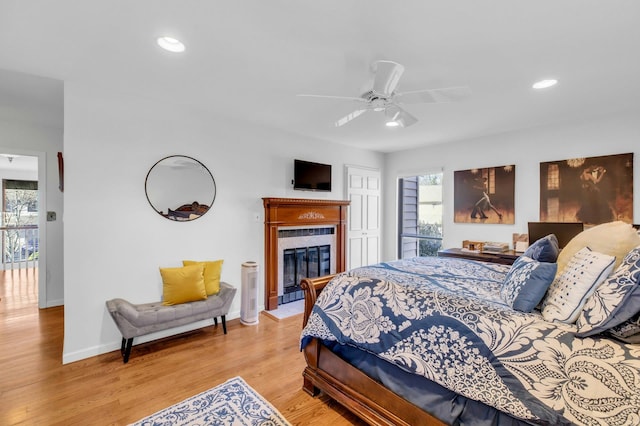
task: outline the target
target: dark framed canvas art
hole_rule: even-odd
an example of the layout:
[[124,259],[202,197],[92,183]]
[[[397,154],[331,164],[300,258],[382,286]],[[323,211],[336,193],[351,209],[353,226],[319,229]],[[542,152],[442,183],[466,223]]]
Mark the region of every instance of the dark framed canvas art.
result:
[[454,171],[454,223],[490,223],[515,224],[514,205],[515,177],[515,165],[508,165],[504,166]]
[[544,222],[582,222],[586,225],[593,225],[617,220],[633,223],[633,153],[622,154],[583,158],[578,158],[540,163],[540,220]]

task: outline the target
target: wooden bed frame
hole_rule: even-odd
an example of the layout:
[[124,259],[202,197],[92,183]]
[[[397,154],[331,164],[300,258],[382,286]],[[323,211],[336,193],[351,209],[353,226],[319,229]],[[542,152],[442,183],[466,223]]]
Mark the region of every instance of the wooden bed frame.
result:
[[[320,390],[348,409],[369,424],[374,425],[400,425],[413,426],[417,425],[434,426],[444,426],[445,424],[425,411],[405,400],[345,361],[330,350],[317,339],[313,339],[303,350],[307,365],[303,373],[303,390],[313,396],[319,395]],[[301,281],[305,296],[305,307],[303,319],[303,327],[305,326],[318,295],[334,275],[311,279],[306,278]]]

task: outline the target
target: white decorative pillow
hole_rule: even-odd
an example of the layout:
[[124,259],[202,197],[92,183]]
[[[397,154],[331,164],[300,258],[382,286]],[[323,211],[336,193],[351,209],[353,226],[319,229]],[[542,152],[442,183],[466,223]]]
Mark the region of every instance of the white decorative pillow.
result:
[[555,278],[548,291],[543,303],[542,312],[543,318],[548,321],[557,321],[570,324],[576,321],[586,301],[600,284],[607,278],[613,269],[615,262],[615,257],[593,251],[586,246],[574,254],[561,274]]

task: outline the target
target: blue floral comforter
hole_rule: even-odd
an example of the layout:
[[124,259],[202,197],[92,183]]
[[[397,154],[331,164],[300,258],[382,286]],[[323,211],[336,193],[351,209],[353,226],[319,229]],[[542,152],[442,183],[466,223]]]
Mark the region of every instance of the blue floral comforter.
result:
[[606,338],[576,338],[574,326],[545,322],[539,313],[522,313],[511,309],[500,299],[500,288],[509,266],[449,258],[424,257],[379,264],[342,273],[333,279],[320,294],[302,334],[302,348],[312,337],[353,346],[371,353],[409,372],[423,376],[457,393],[486,404],[522,420],[543,424],[640,425],[640,345],[628,345]]

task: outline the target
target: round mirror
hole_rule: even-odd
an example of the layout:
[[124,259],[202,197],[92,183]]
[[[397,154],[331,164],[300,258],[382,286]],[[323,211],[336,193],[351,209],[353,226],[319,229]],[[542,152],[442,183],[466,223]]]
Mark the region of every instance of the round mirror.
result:
[[216,196],[216,187],[214,179],[210,171],[199,161],[191,157],[180,155],[176,155],[163,158],[153,165],[146,176],[145,185],[145,190],[148,201],[155,211],[167,219],[177,221],[187,221],[194,220],[202,216],[211,208]]

